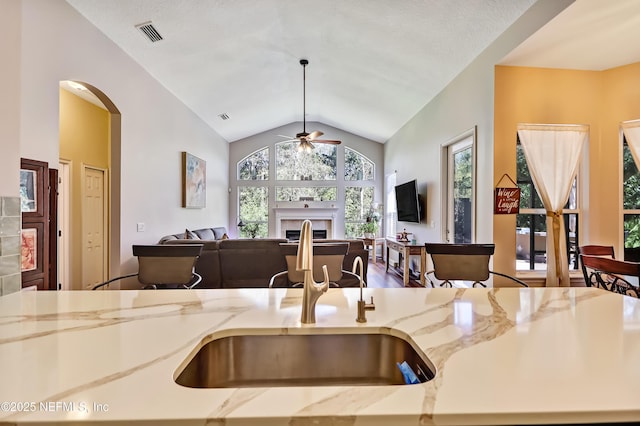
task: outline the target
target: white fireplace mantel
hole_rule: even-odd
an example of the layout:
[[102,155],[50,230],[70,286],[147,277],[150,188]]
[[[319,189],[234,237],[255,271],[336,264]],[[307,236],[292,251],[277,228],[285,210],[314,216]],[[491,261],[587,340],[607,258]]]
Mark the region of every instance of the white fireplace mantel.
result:
[[314,229],[327,229],[327,238],[333,238],[334,232],[333,233],[335,219],[338,212],[338,208],[310,207],[306,208],[290,207],[277,207],[273,209],[275,213],[275,233],[276,238],[284,238],[284,231],[287,229],[282,226],[284,221],[302,221],[307,219],[312,221]]

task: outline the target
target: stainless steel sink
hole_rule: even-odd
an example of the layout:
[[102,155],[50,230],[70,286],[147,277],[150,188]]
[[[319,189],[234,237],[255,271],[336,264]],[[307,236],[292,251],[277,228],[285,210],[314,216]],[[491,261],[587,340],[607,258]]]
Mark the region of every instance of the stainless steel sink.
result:
[[175,382],[185,387],[202,388],[312,386],[357,385],[403,385],[405,381],[396,363],[406,361],[423,383],[435,376],[435,368],[425,355],[418,352],[410,342],[401,338],[381,333],[362,334],[236,335],[212,340],[204,345],[177,375]]

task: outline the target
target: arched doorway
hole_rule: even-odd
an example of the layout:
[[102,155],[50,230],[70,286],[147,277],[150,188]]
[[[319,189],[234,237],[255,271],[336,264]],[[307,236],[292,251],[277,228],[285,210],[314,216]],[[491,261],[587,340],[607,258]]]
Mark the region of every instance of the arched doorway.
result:
[[120,112],[113,103],[102,91],[85,82],[67,80],[60,83],[60,174],[58,213],[58,248],[58,281],[63,289],[86,289],[99,282],[119,274],[120,254],[120,181],[121,159],[121,119]]

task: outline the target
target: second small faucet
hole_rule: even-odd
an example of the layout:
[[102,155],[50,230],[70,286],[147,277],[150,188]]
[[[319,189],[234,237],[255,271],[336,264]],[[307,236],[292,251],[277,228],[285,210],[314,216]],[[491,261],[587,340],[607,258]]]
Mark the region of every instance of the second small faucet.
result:
[[364,284],[363,273],[363,262],[360,256],[357,256],[354,260],[352,272],[355,274],[358,266],[360,267],[359,279],[360,283],[360,298],[357,303],[357,315],[356,322],[363,323],[367,322],[365,311],[369,310],[375,310],[375,305],[373,301],[373,297],[371,297],[371,303],[366,303],[363,298],[363,288]]

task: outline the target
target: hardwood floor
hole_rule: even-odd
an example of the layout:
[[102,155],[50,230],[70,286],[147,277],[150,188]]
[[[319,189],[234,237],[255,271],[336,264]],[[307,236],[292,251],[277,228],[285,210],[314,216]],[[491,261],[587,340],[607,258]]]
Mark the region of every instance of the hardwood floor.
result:
[[[383,288],[404,288],[402,277],[394,272],[390,268],[389,273],[385,272],[386,266],[384,261],[380,258],[378,258],[376,263],[369,259],[367,275],[367,281],[368,287]],[[419,283],[413,280],[408,284],[412,287],[420,287]]]

